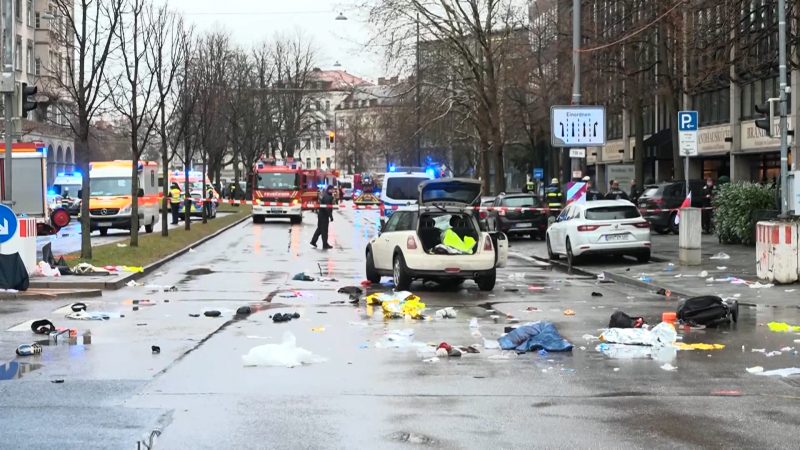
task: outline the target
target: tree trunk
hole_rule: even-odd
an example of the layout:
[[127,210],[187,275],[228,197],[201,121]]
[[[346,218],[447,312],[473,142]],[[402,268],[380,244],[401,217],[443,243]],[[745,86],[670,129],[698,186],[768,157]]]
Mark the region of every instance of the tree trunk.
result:
[[81,232],[81,258],[85,260],[91,260],[92,254],[90,220],[90,169],[91,153],[88,142],[89,130],[89,125],[85,112],[79,112],[79,132],[76,138],[75,147],[82,180],[81,189],[81,212],[80,216]]
[[169,200],[169,170],[168,166],[169,162],[169,150],[167,141],[166,120],[165,109],[162,104],[160,115],[160,120],[159,131],[161,139],[162,173],[163,180],[162,185],[161,219],[161,234],[164,238],[168,236],[168,217],[170,205]]
[[[206,194],[207,189],[206,184],[207,160],[207,153],[203,151],[202,156],[202,171],[201,175],[202,185],[202,189],[199,197],[207,201]],[[202,204],[202,223],[206,224],[208,220],[207,213],[207,209],[204,201]],[[187,218],[189,217],[188,208],[187,210]]]
[[644,154],[644,124],[641,100],[641,92],[639,88],[638,80],[632,79],[628,80],[633,86],[630,92],[632,93],[631,100],[631,114],[634,120],[635,144],[634,156],[635,178],[637,186],[643,186]]
[[[133,154],[131,159],[132,163],[131,174],[132,178],[131,187],[131,202],[130,225],[130,241],[129,245],[132,247],[138,247],[138,231],[139,227],[138,212],[138,179],[138,159],[136,156],[136,145],[134,142],[134,147]],[[132,139],[136,139],[135,134]]]
[[485,138],[481,136],[479,144],[480,148],[480,153],[479,170],[481,175],[482,191],[488,194],[491,194],[490,171],[490,161],[489,152],[490,150],[489,145]]
[[190,203],[186,201],[191,201],[189,193],[190,191],[189,172],[190,156],[190,142],[188,134],[184,138],[184,174],[185,178],[184,183],[184,212],[185,216],[184,223],[185,230],[189,231],[191,227],[190,222],[191,224],[190,215],[186,213],[188,212]]
[[679,149],[677,122],[677,112],[679,107],[678,98],[674,93],[674,89],[668,94],[671,101],[667,101],[667,116],[669,120],[670,127],[674,170],[673,171],[674,176],[673,177],[674,180],[680,180],[684,179],[682,160]]

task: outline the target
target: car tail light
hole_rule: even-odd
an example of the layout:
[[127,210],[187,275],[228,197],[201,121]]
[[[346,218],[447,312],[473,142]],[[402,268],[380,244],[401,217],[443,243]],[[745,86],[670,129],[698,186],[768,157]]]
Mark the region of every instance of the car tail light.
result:
[[412,250],[418,249],[417,248],[417,244],[413,236],[409,236],[407,239],[407,244],[406,242],[407,248],[407,249]]
[[488,217],[488,213],[485,211],[480,211],[479,216],[482,219],[486,219]]
[[589,232],[594,231],[600,228],[601,227],[606,226],[608,226],[603,224],[600,224],[596,225],[581,225],[577,227],[577,231],[584,232]]
[[645,222],[637,222],[632,224],[633,226],[637,228],[648,229],[650,228],[650,223],[647,221],[643,221]]
[[484,247],[483,251],[493,251],[493,246],[491,237],[487,236],[485,240]]

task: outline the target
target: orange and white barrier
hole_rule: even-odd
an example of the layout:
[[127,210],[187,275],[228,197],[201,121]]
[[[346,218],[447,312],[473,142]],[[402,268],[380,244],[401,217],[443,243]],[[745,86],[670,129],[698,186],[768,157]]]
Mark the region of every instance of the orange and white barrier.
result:
[[35,272],[37,265],[37,248],[36,244],[37,230],[36,218],[18,218],[18,222],[16,231],[13,237],[6,242],[0,245],[0,253],[8,255],[8,254],[19,253],[29,275]]
[[798,280],[798,268],[800,264],[798,260],[798,232],[797,225],[792,223],[766,221],[756,223],[756,269],[758,278],[764,280],[775,283],[792,283]]

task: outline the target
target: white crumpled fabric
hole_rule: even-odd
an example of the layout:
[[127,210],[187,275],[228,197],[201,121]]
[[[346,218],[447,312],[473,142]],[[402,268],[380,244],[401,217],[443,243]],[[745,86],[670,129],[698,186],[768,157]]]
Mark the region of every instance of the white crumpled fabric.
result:
[[302,365],[323,362],[327,360],[305,349],[296,346],[296,338],[292,333],[286,332],[283,336],[283,341],[279,344],[266,344],[252,348],[247,354],[242,356],[243,366],[265,366],[286,367],[290,368]]

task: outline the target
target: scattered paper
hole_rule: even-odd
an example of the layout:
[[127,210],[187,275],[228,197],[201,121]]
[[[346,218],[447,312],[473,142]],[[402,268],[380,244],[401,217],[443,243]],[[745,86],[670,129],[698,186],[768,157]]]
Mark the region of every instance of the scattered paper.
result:
[[755,367],[746,368],[746,371],[749,373],[755,374],[764,372],[764,368],[761,366],[753,366]]
[[723,252],[720,252],[710,257],[711,260],[726,260],[730,259],[730,256],[727,254]]
[[674,366],[669,363],[666,363],[662,365],[659,367],[663,370],[668,371],[676,371],[677,369],[678,368]]

